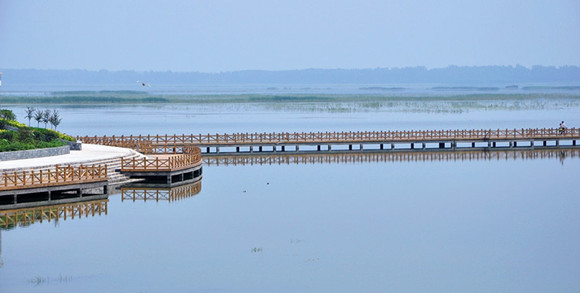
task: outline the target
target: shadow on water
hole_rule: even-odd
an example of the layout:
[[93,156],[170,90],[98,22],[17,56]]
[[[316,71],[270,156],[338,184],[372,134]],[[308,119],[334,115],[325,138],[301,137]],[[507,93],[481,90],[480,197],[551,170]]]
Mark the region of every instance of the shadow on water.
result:
[[580,149],[576,148],[562,148],[558,149],[530,150],[475,151],[437,151],[415,152],[368,152],[360,153],[348,152],[332,154],[288,154],[243,156],[219,156],[203,157],[203,164],[206,166],[225,166],[248,165],[286,165],[309,164],[342,164],[363,163],[386,162],[418,162],[441,161],[465,161],[488,160],[523,160],[546,159],[558,159],[563,165],[566,159],[580,157]]

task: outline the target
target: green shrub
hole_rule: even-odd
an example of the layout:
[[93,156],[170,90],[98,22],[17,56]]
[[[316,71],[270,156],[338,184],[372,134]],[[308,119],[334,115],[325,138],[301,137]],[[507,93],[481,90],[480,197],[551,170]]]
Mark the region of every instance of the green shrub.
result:
[[48,129],[35,129],[34,134],[35,139],[41,141],[51,141],[56,139],[59,138],[59,135],[53,131],[51,131]]
[[28,127],[24,124],[20,123],[17,121],[6,119],[0,118],[0,129],[5,129],[7,125],[8,126],[11,126],[17,128],[19,128]]
[[8,141],[14,141],[16,136],[16,132],[14,131],[4,130],[0,130],[0,139],[5,139]]
[[0,118],[13,121],[16,120],[16,116],[11,110],[5,109],[1,109],[0,112]]
[[6,128],[10,127],[17,130],[0,129],[0,152],[9,151],[27,150],[30,149],[56,147],[66,145],[67,140],[74,142],[76,140],[72,137],[51,129],[29,127],[19,122],[5,119],[0,119],[0,128]]
[[18,141],[25,143],[33,143],[34,141],[34,134],[33,130],[26,128],[20,128],[17,133],[17,137]]
[[66,143],[61,141],[56,140],[48,142],[28,142],[28,143],[17,141],[10,142],[4,139],[0,139],[0,152],[25,150],[46,148],[57,147],[66,145]]
[[14,151],[25,150],[34,149],[36,148],[34,144],[30,143],[15,142],[11,142],[7,144],[0,144],[0,152],[9,151]]

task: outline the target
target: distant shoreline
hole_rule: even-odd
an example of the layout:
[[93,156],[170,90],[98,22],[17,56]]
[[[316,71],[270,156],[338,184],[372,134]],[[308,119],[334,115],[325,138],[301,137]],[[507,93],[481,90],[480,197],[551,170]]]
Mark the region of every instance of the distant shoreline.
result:
[[567,100],[580,102],[580,92],[560,93],[451,93],[447,92],[440,94],[402,94],[397,92],[384,94],[276,94],[269,95],[263,94],[227,94],[205,95],[181,94],[151,94],[146,92],[132,91],[72,91],[70,92],[60,92],[42,96],[12,95],[5,93],[0,96],[0,105],[7,105],[107,105],[124,104],[128,105],[135,104],[218,104],[229,103],[233,104],[244,103],[294,103],[309,102],[316,103],[349,102],[395,102],[428,101],[500,101],[523,100]]

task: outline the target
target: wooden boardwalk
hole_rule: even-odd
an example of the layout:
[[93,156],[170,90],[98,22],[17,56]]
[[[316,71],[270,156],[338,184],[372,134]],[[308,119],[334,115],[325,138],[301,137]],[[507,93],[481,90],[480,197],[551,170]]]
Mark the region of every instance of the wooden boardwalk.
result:
[[163,147],[149,148],[142,153],[150,155],[150,158],[145,158],[135,159],[137,158],[126,159],[122,158],[121,165],[121,170],[122,172],[157,171],[175,171],[198,166],[202,164],[201,153],[201,148],[192,146],[182,147],[173,147],[161,146]]
[[562,141],[575,147],[580,136],[580,129],[574,128],[568,129],[563,133],[557,129],[548,129],[462,130],[426,130],[392,131],[339,132],[279,133],[237,133],[231,134],[165,135],[129,136],[77,137],[82,141],[88,143],[127,147],[137,149],[166,148],[190,146],[199,146],[205,154],[235,153],[240,154],[251,154],[255,152],[294,152],[346,150],[351,151],[359,151],[369,148],[373,149],[386,150],[408,149],[413,150],[438,149],[477,148],[527,147],[559,147]]
[[157,180],[162,179],[168,184],[196,179],[201,176],[202,168],[201,148],[194,146],[153,146],[149,144],[140,144],[138,149],[149,156],[145,158],[133,158],[126,160],[122,158],[121,165],[121,172],[127,174],[133,178],[145,178]]
[[69,165],[64,167],[56,165],[55,169],[38,170],[6,172],[0,173],[0,191],[4,191],[20,189],[40,188],[42,187],[89,183],[107,181],[108,177],[106,165],[88,166],[82,166],[74,167]]
[[108,194],[108,174],[106,165],[86,166],[79,166],[75,167],[71,166],[62,167],[57,165],[54,169],[5,172],[0,173],[0,209],[11,206],[17,205],[22,206],[33,205],[38,202],[51,202],[69,198],[82,198],[85,191],[90,191],[84,195],[94,194],[94,190],[102,190],[102,194]]

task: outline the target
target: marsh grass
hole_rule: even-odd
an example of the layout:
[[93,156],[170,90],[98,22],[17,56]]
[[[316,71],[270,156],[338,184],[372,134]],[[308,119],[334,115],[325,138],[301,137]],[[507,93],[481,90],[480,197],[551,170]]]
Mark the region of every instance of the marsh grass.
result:
[[80,92],[55,92],[48,96],[14,96],[6,95],[2,96],[3,104],[58,104],[66,106],[75,105],[137,105],[184,104],[201,109],[208,107],[218,106],[222,109],[229,107],[274,111],[317,112],[338,113],[363,112],[406,112],[429,113],[458,113],[476,110],[509,110],[513,111],[532,110],[544,110],[574,107],[580,107],[580,94],[554,93],[547,94],[529,93],[516,93],[512,94],[494,93],[443,95],[431,94],[421,95],[373,94],[364,95],[356,94],[323,94],[311,95],[299,94],[277,95],[251,94],[229,95],[151,94],[146,92],[130,91],[104,91],[98,92],[82,91]]

